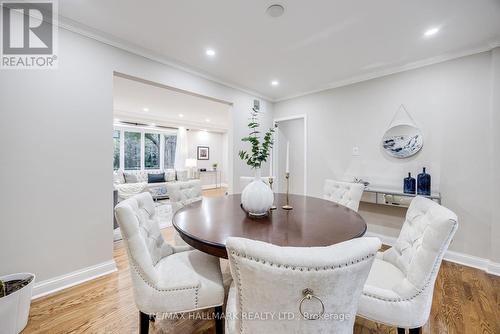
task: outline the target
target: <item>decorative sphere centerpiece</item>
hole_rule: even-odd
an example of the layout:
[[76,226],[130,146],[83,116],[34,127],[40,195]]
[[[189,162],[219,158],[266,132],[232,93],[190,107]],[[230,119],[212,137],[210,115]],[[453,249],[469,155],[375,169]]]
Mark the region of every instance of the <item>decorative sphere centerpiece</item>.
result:
[[261,169],[262,163],[266,162],[270,154],[270,151],[273,145],[273,137],[274,129],[269,129],[265,134],[262,140],[259,136],[258,110],[253,107],[249,125],[250,133],[247,137],[242,138],[242,141],[250,143],[251,147],[250,151],[240,150],[239,157],[255,170],[255,179],[245,187],[242,192],[241,199],[242,208],[252,217],[263,217],[267,215],[274,202],[274,194],[270,187],[261,179]]

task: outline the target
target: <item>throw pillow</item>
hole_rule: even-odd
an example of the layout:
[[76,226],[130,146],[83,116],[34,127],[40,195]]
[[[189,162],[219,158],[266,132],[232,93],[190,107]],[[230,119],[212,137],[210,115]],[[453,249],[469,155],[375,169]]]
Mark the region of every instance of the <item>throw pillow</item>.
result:
[[138,180],[136,175],[131,173],[124,173],[125,183],[138,183]]
[[149,174],[148,172],[148,183],[158,183],[165,182],[165,173]]
[[181,169],[183,170],[176,170],[176,175],[177,181],[187,181],[187,170]]
[[165,180],[166,182],[170,182],[175,181],[176,177],[176,173],[175,170],[171,169],[167,169],[165,172]]
[[120,184],[121,184],[125,183],[124,174],[122,170],[121,169],[117,169],[119,170],[114,171],[113,176],[113,181],[115,185]]

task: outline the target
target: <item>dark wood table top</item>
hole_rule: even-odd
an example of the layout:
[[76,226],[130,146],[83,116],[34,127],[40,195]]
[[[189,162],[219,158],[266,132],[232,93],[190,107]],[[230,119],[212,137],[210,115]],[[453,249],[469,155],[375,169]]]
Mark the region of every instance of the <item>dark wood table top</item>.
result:
[[212,198],[204,198],[200,201],[188,205],[177,211],[173,218],[173,225],[183,240],[196,249],[221,258],[227,258],[225,244],[227,237],[241,237],[262,241],[281,246],[311,247],[316,246],[326,246],[363,236],[367,227],[363,218],[356,212],[348,208],[323,199],[299,195],[290,195],[289,200],[294,210],[284,210],[280,207],[285,204],[286,194],[275,194],[275,204],[278,208],[272,211],[268,217],[255,219],[249,218],[240,206],[241,194]]

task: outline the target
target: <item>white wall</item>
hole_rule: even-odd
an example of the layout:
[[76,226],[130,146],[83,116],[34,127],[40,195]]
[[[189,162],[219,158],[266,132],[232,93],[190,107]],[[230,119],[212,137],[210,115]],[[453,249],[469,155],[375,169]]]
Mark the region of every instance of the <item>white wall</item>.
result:
[[[499,169],[500,163],[500,47],[492,50],[492,61],[491,65],[492,69],[491,108],[491,119],[492,145],[490,153],[491,169],[492,173],[490,181],[490,187],[492,195],[492,205],[496,206],[500,201],[500,173]],[[491,246],[490,259],[496,263],[500,263],[500,210],[496,209],[493,209],[491,220]]]
[[[493,205],[493,194],[498,193],[499,183],[493,185],[491,176],[495,173],[491,163],[493,149],[492,130],[490,126],[492,85],[491,76],[492,58],[491,51],[447,62],[289,100],[275,104],[275,118],[306,113],[308,118],[308,194],[321,197],[323,181],[327,178],[342,179],[351,177],[356,174],[375,184],[402,187],[402,181],[408,171],[418,173],[425,165],[432,176],[434,189],[442,192],[443,204],[456,212],[460,220],[460,228],[450,249],[484,258],[490,258]],[[380,149],[381,138],[393,116],[400,104],[405,104],[423,131],[424,145],[422,151],[412,158],[401,160],[389,157]],[[369,224],[369,230],[397,237],[405,213],[403,209],[363,204],[360,211]],[[352,158],[353,146],[359,147],[360,159]],[[497,219],[493,223],[496,229],[499,223]],[[496,130],[497,140],[499,127],[497,123]],[[500,90],[496,89],[497,98]]]
[[[218,164],[217,168],[222,174],[222,182],[227,183],[227,166],[225,166],[224,155],[224,150],[229,146],[224,144],[224,140],[226,140],[224,133],[194,130],[190,130],[187,132],[188,152],[188,157],[191,158],[197,159],[197,146],[209,146],[209,160],[197,160],[197,169],[201,168],[212,169],[213,162]],[[215,184],[215,177],[213,174],[204,176],[202,175],[202,185],[210,185]]]
[[[0,275],[22,271],[34,272],[41,281],[108,261],[112,259],[112,188],[113,71],[130,75],[232,103],[232,128],[229,135],[230,146],[235,156],[243,144],[237,139],[246,135],[247,119],[255,97],[237,90],[127,52],[65,30],[59,29],[59,68],[55,70],[0,70],[0,139],[2,143],[0,183],[0,218],[2,229],[0,236]],[[228,166],[229,177],[238,180],[240,175],[248,175],[248,168],[237,159]],[[272,125],[272,105],[262,100],[262,124]]]

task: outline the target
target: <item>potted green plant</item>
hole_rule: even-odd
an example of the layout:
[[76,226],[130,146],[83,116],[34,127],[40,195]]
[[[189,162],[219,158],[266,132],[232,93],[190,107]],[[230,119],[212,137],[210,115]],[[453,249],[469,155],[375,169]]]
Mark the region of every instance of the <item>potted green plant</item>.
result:
[[263,163],[267,161],[273,146],[273,137],[274,129],[271,128],[266,131],[261,139],[260,135],[258,117],[259,112],[253,107],[248,127],[250,131],[248,136],[242,138],[242,141],[250,144],[251,148],[249,151],[241,150],[238,156],[249,166],[255,171],[255,179],[245,187],[242,192],[241,199],[242,207],[252,216],[257,217],[266,216],[274,201],[274,195],[271,189],[265,184],[261,178],[261,168]]
[[213,162],[212,167],[214,171],[217,170],[218,164],[219,163],[214,163]]
[[36,275],[28,273],[19,273],[0,277],[0,325],[2,334],[19,334],[27,325],[31,301],[32,295],[32,290]]

